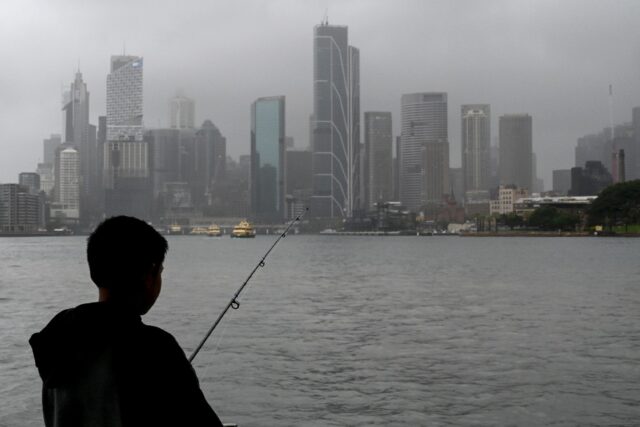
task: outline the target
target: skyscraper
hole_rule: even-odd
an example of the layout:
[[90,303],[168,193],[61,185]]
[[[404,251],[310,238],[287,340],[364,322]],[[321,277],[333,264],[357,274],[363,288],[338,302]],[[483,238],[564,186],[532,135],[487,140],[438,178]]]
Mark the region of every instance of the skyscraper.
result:
[[480,198],[489,199],[490,161],[490,106],[486,104],[476,104],[472,105],[462,105],[461,109],[462,129],[461,135],[462,151],[462,170],[464,178],[464,183],[465,199],[476,199]]
[[311,124],[313,163],[313,190],[311,214],[317,217],[350,217],[361,204],[358,192],[360,171],[359,134],[359,50],[348,45],[348,27],[330,25],[326,21],[314,28],[314,106]]
[[526,114],[510,114],[499,117],[500,170],[500,183],[504,185],[512,185],[532,191],[532,119],[530,115]]
[[111,56],[111,71],[107,78],[106,142],[103,155],[103,179],[105,191],[105,211],[107,215],[126,214],[146,218],[150,216],[151,207],[149,172],[149,147],[143,136],[143,58],[136,56]]
[[448,193],[449,155],[447,109],[447,93],[413,93],[403,95],[401,100],[400,197],[402,204],[415,213],[424,205],[430,203],[441,203],[442,195]]
[[63,138],[65,143],[70,143],[80,149],[86,145],[89,138],[89,94],[86,83],[83,81],[81,72],[78,71],[73,82],[71,83],[69,91],[65,93],[63,97],[64,125],[63,129],[64,131]]
[[80,156],[78,150],[75,149],[72,144],[63,144],[58,149],[56,153],[55,170],[55,202],[51,206],[51,217],[65,218],[67,220],[77,221],[80,217]]
[[57,134],[51,134],[51,136],[43,140],[43,163],[47,163],[53,165],[55,161],[55,153],[57,148],[62,142],[61,135]]
[[107,77],[107,141],[143,141],[143,58],[136,56],[112,56],[110,72]]
[[392,125],[392,117],[390,112],[364,112],[364,129],[365,151],[366,155],[365,164],[365,208],[368,209],[374,204],[379,201],[392,201],[393,183],[392,168],[393,148]]
[[191,129],[195,127],[195,104],[194,100],[182,95],[177,95],[169,100],[170,122],[170,127],[180,129],[187,128]]
[[64,142],[74,147],[78,151],[80,163],[80,212],[82,217],[86,217],[88,213],[93,211],[95,203],[90,200],[97,190],[98,167],[97,158],[97,150],[95,134],[95,127],[89,124],[89,94],[86,83],[82,80],[82,75],[79,70],[75,75],[75,79],[70,85],[69,91],[65,93],[63,102],[64,120]]
[[258,98],[251,106],[251,164],[250,181],[251,209],[252,213],[257,219],[267,221],[278,221],[285,218],[285,191],[284,187],[285,177],[284,165],[285,145],[285,96],[280,96]]

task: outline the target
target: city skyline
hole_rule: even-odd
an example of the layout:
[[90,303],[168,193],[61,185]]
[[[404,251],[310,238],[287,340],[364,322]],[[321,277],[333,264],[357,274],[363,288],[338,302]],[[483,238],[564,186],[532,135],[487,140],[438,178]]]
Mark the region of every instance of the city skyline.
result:
[[[125,49],[145,57],[145,124],[148,128],[167,127],[167,100],[181,87],[198,105],[196,125],[210,117],[229,139],[228,153],[234,157],[247,153],[250,126],[246,105],[265,93],[283,93],[288,99],[287,126],[299,149],[308,146],[312,98],[310,76],[312,71],[311,28],[320,21],[328,8],[329,23],[348,26],[353,44],[359,47],[362,54],[361,111],[392,111],[395,136],[399,135],[400,94],[424,91],[444,91],[449,95],[449,130],[451,167],[460,166],[459,106],[468,103],[492,104],[492,134],[497,136],[497,116],[525,111],[535,119],[533,146],[546,189],[551,187],[551,170],[571,167],[577,138],[597,131],[609,124],[608,84],[614,85],[613,115],[615,124],[631,120],[631,108],[640,103],[640,80],[637,76],[639,31],[631,22],[640,10],[640,6],[631,2],[617,2],[614,7],[594,2],[565,2],[559,7],[551,2],[490,2],[457,7],[441,2],[326,2],[322,4],[284,1],[252,2],[253,10],[220,1],[216,7],[200,4],[203,14],[188,13],[161,2],[153,12],[141,4],[96,5],[76,10],[71,2],[49,3],[35,0],[27,3],[9,2],[1,25],[8,37],[21,42],[1,48],[7,59],[6,76],[0,83],[4,96],[1,119],[3,157],[0,161],[0,182],[15,182],[18,172],[34,170],[41,157],[41,141],[51,134],[62,133],[59,107],[60,83],[66,84],[78,65],[91,94],[91,124],[97,124],[97,116],[106,114],[104,79],[108,71],[108,56],[128,45]],[[202,27],[199,22],[214,11],[225,20],[200,42],[188,28]],[[62,29],[57,20],[71,11],[80,19],[74,31]],[[469,35],[487,30],[484,45],[468,49]],[[145,31],[135,30],[131,21],[146,13],[158,19],[145,19]],[[432,26],[410,26],[427,14],[438,18]],[[245,62],[238,57],[250,57],[261,63],[259,73]],[[280,18],[277,12],[286,6],[295,19]],[[240,36],[231,42],[223,35],[233,27]],[[579,6],[581,26],[572,25],[575,11]],[[109,18],[123,15],[123,19],[108,27]],[[164,28],[180,28],[183,33],[168,30]],[[123,7],[130,8],[130,14],[123,13]],[[52,46],[66,46],[64,52]]]

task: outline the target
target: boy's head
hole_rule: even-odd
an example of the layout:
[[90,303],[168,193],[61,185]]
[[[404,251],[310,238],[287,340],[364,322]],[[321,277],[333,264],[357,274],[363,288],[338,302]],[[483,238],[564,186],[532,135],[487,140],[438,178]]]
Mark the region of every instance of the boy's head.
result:
[[150,274],[160,274],[168,245],[166,239],[147,223],[134,217],[122,216],[115,216],[107,219],[100,224],[88,238],[87,255],[91,279],[100,289],[105,289],[114,294],[125,295],[133,295],[139,292]]

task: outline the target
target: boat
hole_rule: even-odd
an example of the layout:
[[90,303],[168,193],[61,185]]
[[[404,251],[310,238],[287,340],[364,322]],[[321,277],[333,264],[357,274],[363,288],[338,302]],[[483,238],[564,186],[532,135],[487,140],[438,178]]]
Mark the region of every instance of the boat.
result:
[[237,225],[233,228],[233,230],[230,235],[233,239],[234,237],[241,238],[251,238],[255,237],[255,230],[251,224],[248,221],[244,220]]
[[173,224],[168,227],[167,232],[170,235],[182,235],[183,233],[182,227],[181,226],[176,224]]
[[192,229],[189,234],[192,235],[207,235],[208,233],[208,228],[201,226],[197,226],[193,228]]
[[207,229],[207,233],[206,231],[207,236],[212,237],[218,237],[222,235],[222,232],[219,226],[215,224],[211,224]]

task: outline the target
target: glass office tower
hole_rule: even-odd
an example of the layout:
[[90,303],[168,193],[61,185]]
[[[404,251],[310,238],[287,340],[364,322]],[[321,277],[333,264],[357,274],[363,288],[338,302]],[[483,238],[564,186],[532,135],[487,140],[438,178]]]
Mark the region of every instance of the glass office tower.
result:
[[282,221],[285,215],[285,192],[284,185],[285,179],[284,162],[285,140],[285,96],[280,96],[258,98],[252,105],[251,116],[251,177],[250,181],[251,197],[251,212],[256,220],[265,222]]

